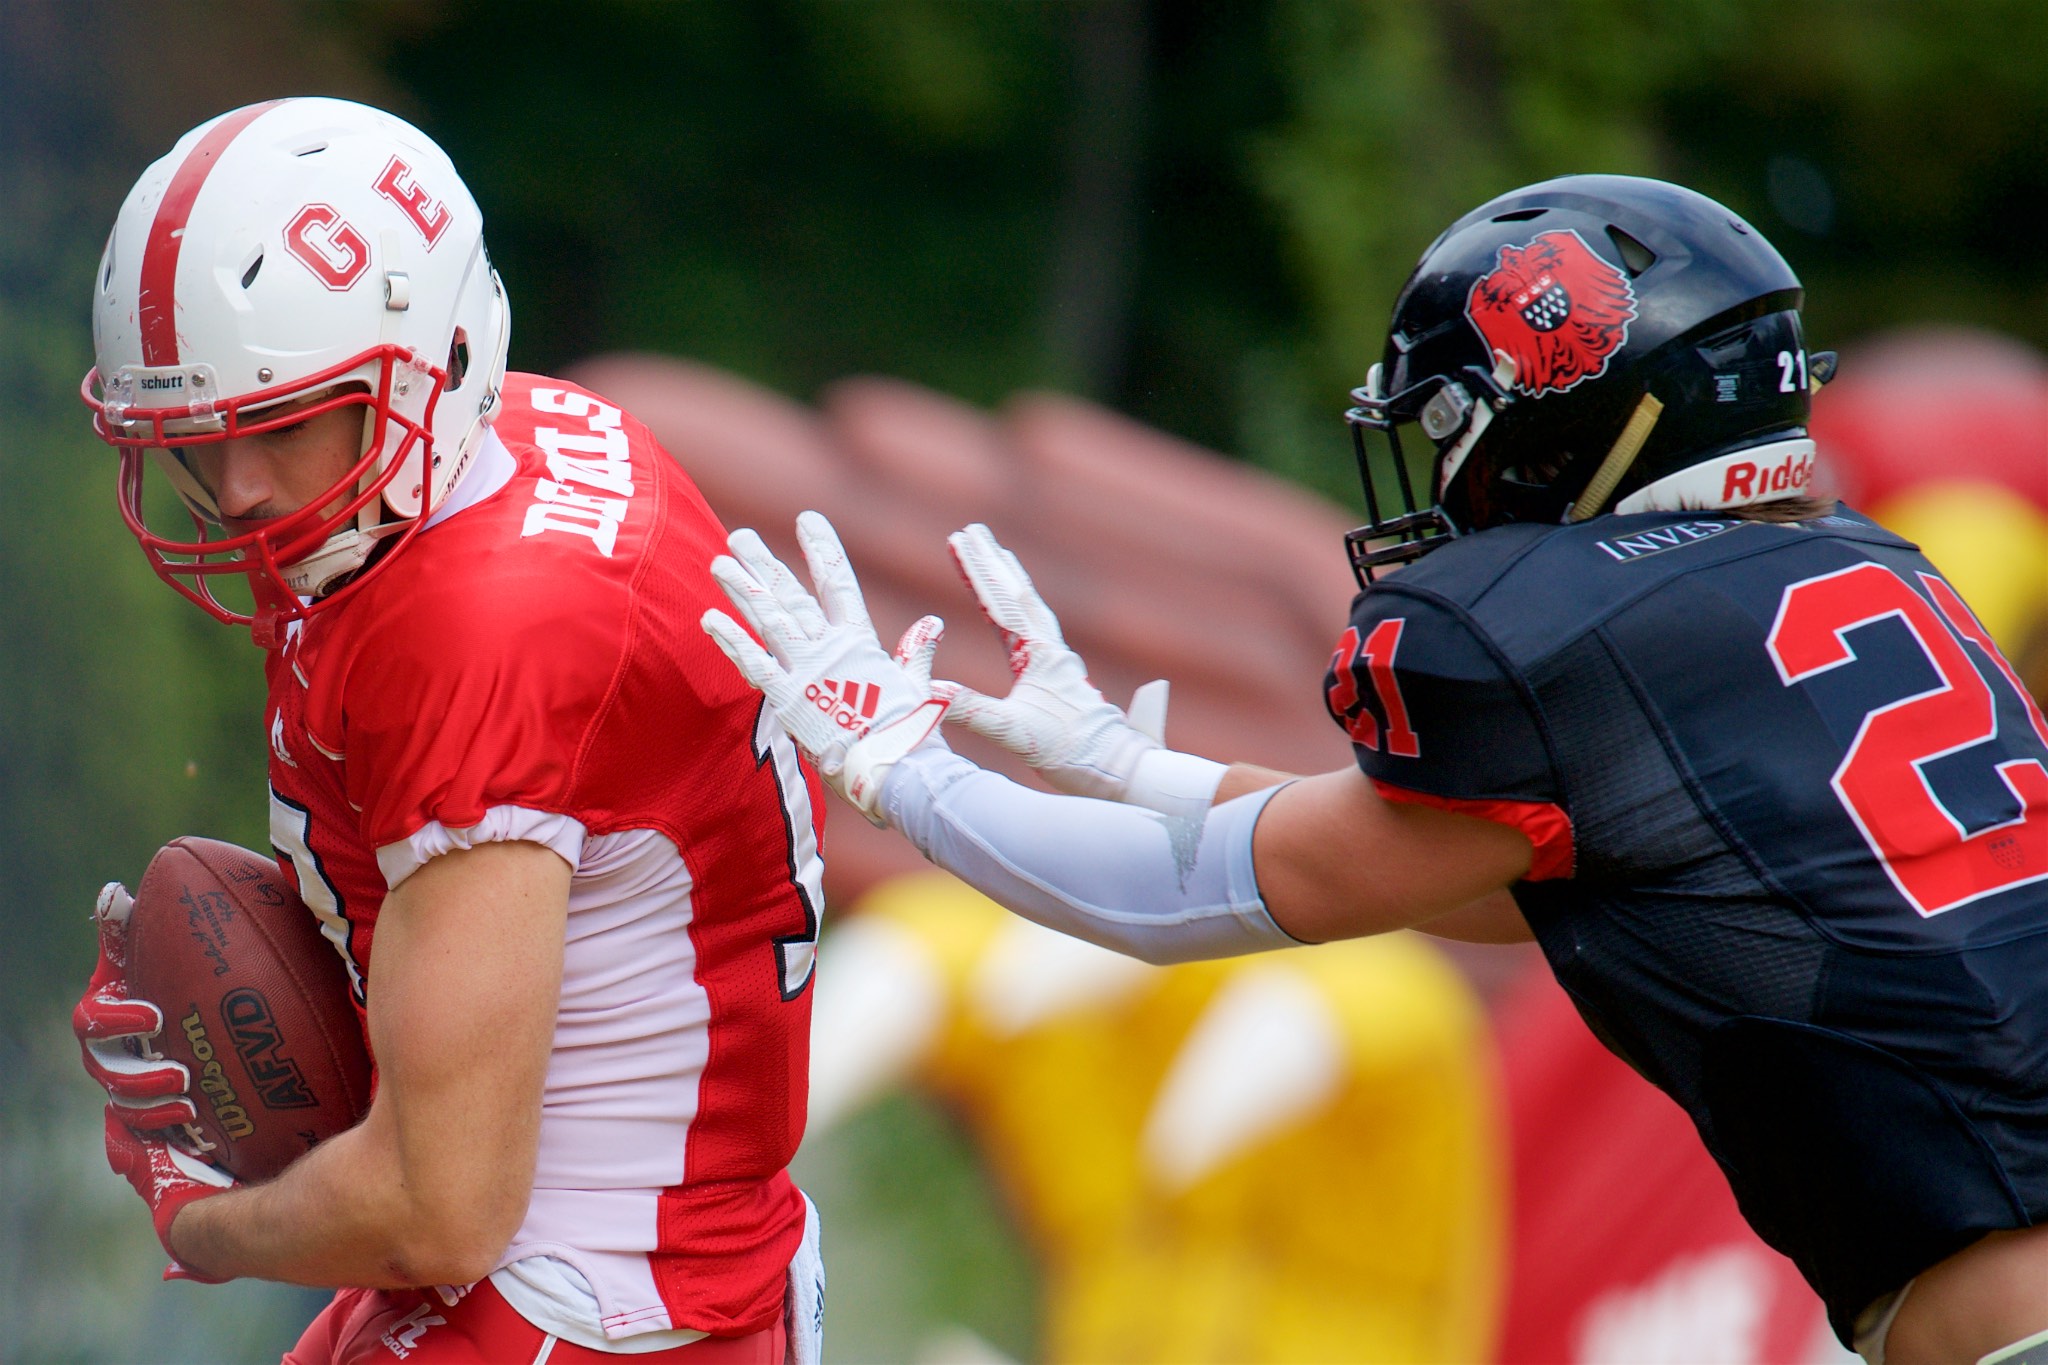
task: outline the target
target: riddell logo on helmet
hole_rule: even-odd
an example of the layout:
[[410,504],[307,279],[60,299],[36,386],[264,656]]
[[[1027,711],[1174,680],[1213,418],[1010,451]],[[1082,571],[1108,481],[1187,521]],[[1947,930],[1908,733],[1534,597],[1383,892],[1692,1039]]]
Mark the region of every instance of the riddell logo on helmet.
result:
[[1778,461],[1761,465],[1748,461],[1732,463],[1726,467],[1721,497],[1724,504],[1757,499],[1776,494],[1792,494],[1804,491],[1809,485],[1813,467],[1813,455],[1809,452],[1786,455]]
[[827,715],[841,728],[858,733],[865,733],[876,714],[880,697],[879,685],[836,681],[827,679],[807,686],[805,696],[818,710]]
[[1639,312],[1631,283],[1621,271],[1597,255],[1573,229],[1542,233],[1523,246],[1501,246],[1493,270],[1475,281],[1468,298],[1466,314],[1493,352],[1505,354],[1516,362],[1515,390],[1530,396],[1565,391],[1606,371],[1613,355],[1627,342],[1628,328]]

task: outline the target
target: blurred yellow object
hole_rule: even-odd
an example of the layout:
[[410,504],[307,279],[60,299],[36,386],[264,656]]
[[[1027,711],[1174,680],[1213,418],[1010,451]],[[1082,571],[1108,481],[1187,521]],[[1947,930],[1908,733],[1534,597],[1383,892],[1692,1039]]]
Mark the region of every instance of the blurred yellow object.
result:
[[[920,1054],[915,1074],[962,1111],[1046,1267],[1045,1358],[1053,1362],[1481,1361],[1491,1353],[1499,1314],[1505,1171],[1490,1035],[1481,1008],[1458,972],[1424,941],[1406,934],[1228,961],[1156,969],[1017,920],[943,873],[904,875],[876,887],[829,946],[822,987],[847,974],[895,978],[868,996],[900,1055]],[[860,1047],[856,1014],[821,996],[821,1012],[841,1034],[820,1065]],[[843,1105],[846,1092],[820,1077],[826,1106]]]
[[2003,651],[2016,657],[2032,635],[2048,622],[2048,515],[2026,498],[2002,485],[1974,480],[1945,480],[1920,483],[1883,501],[1871,514],[1877,522],[1917,543],[1969,605]]

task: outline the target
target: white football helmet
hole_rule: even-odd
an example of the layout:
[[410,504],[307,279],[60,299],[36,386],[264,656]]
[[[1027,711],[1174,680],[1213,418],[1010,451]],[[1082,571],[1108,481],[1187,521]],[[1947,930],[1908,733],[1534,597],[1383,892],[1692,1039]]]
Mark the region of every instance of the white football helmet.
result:
[[[220,620],[251,624],[261,644],[281,643],[281,625],[339,601],[400,550],[468,469],[499,399],[509,340],[509,306],[483,246],[480,212],[448,157],[429,137],[393,115],[335,98],[299,98],[250,105],[201,124],[142,174],[121,209],[95,279],[95,367],[81,386],[100,436],[120,449],[122,514],[160,577]],[[185,463],[184,448],[266,430],[351,404],[365,408],[361,460],[339,484],[301,509],[241,535],[223,536],[219,508]],[[159,536],[143,520],[144,474],[152,461],[167,474],[199,529],[196,541]],[[220,574],[247,575],[255,596],[251,615],[217,600],[209,580]],[[279,414],[277,405],[312,395],[322,401]]]

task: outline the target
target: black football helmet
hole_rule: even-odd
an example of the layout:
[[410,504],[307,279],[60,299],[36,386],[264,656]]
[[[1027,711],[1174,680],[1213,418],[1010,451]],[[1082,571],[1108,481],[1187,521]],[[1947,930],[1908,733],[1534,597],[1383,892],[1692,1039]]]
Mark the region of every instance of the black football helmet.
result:
[[[1812,392],[1834,370],[1832,353],[1806,354],[1800,321],[1803,287],[1781,256],[1751,225],[1711,199],[1673,184],[1628,176],[1574,175],[1532,185],[1498,197],[1460,218],[1427,249],[1396,300],[1385,352],[1348,410],[1370,520],[1346,539],[1361,585],[1379,568],[1413,559],[1459,535],[1506,523],[1581,520],[1598,512],[1728,507],[1805,492],[1813,451],[1805,432]],[[1419,503],[1400,445],[1399,427],[1415,422],[1436,447],[1429,498]],[[1383,512],[1363,432],[1387,432],[1400,510]]]

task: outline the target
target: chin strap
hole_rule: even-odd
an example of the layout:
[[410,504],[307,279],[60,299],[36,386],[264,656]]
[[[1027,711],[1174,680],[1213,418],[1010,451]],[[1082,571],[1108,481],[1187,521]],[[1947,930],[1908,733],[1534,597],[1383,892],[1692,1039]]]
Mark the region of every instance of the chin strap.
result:
[[[1496,393],[1483,396],[1474,404],[1465,431],[1440,456],[1435,495],[1439,503],[1461,468],[1513,391],[1518,369],[1517,361],[1504,351],[1495,350],[1495,366],[1490,376]],[[1370,382],[1375,391],[1380,385],[1380,366],[1374,365]],[[1429,435],[1425,408],[1425,433]],[[1456,392],[1463,393],[1462,386]]]
[[[404,530],[412,523],[408,520],[342,531],[328,538],[314,553],[283,568],[285,583],[295,593],[304,598],[318,598],[363,567],[379,541]],[[381,501],[373,501],[369,506],[381,509]]]
[[1600,511],[1637,457],[1662,413],[1664,404],[1652,394],[1646,392],[1629,418],[1601,465],[1568,513],[1567,520],[1573,523],[1585,521]]

